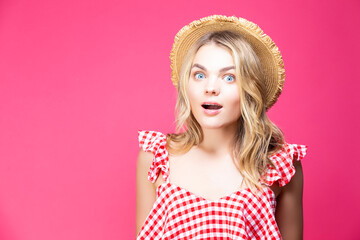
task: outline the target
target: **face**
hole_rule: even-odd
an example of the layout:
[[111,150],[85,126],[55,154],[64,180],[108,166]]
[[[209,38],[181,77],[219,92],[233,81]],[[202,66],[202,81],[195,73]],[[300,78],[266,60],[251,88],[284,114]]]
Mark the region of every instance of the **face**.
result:
[[201,47],[196,54],[191,67],[190,76],[187,89],[187,92],[189,99],[192,112],[198,122],[203,129],[213,129],[233,127],[236,128],[237,121],[241,116],[239,93],[235,71],[235,65],[230,51],[224,47],[219,46],[212,43]]

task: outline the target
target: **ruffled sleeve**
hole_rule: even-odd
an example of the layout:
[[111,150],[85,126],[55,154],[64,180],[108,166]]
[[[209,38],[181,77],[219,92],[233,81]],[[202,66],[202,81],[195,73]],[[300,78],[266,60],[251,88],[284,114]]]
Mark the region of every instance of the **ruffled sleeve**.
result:
[[165,181],[167,181],[169,174],[169,164],[168,153],[166,147],[166,135],[159,132],[153,131],[149,131],[139,130],[138,133],[139,147],[143,149],[146,152],[150,152],[154,154],[153,160],[148,173],[148,180],[154,183],[161,171]]
[[305,157],[308,147],[309,146],[305,145],[291,144],[285,143],[282,149],[273,154],[270,159],[274,164],[276,168],[269,165],[267,169],[262,177],[260,181],[268,186],[272,186],[274,182],[278,181],[281,187],[287,184],[295,174],[295,168],[293,164],[293,159],[298,161]]

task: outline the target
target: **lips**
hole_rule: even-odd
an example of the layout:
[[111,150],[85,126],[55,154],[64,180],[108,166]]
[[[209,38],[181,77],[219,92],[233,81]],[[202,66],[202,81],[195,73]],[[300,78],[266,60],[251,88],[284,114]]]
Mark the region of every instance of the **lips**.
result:
[[219,104],[214,102],[206,102],[201,105],[204,109],[211,110],[217,110],[222,108],[222,105]]

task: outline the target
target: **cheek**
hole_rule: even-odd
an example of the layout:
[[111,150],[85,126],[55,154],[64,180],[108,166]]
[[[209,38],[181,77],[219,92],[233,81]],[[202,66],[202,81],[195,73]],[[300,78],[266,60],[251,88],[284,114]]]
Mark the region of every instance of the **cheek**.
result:
[[234,98],[233,100],[232,98],[231,104],[232,102],[233,109],[236,113],[240,112],[240,102],[239,98]]
[[194,101],[194,95],[193,91],[192,91],[188,89],[187,92],[187,97],[190,104],[191,107],[192,105],[192,104]]
[[196,88],[190,84],[188,85],[187,94],[190,104],[190,106],[194,106],[193,105],[198,103],[199,99],[198,101],[198,96],[200,96]]
[[236,115],[240,115],[241,110],[240,107],[240,97],[237,91],[233,91],[231,94],[231,98],[229,98],[229,103],[231,104],[232,108],[232,109]]

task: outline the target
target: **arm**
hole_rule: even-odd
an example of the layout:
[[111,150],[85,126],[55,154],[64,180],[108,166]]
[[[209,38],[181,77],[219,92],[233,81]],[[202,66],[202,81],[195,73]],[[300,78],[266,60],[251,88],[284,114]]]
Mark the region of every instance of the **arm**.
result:
[[144,152],[141,148],[138,155],[136,173],[136,236],[138,235],[144,222],[152,207],[156,199],[156,193],[154,188],[154,184],[148,180],[147,175],[148,177],[148,172],[152,162],[153,154],[148,152]]
[[284,240],[303,240],[303,207],[302,203],[303,191],[303,175],[301,162],[294,160],[294,165],[296,172],[289,183],[282,187],[281,193],[279,195],[277,199],[277,205],[275,215],[276,221],[278,225],[281,235]]

